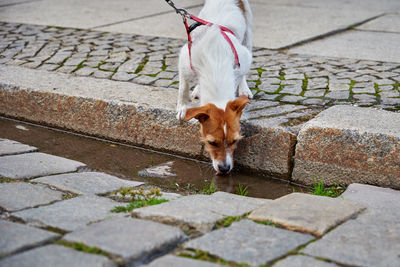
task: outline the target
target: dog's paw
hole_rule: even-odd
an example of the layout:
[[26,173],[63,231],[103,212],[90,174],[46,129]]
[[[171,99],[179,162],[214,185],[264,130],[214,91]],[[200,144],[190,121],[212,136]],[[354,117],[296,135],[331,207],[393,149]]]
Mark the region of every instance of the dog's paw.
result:
[[177,109],[177,113],[176,118],[181,121],[182,120],[184,120],[186,115],[187,106],[185,105],[180,105],[182,106],[178,106]]
[[191,98],[194,99],[199,99],[200,97],[200,88],[198,84],[193,90],[193,92],[191,94]]
[[239,96],[244,95],[250,99],[254,98],[253,97],[253,95],[250,89],[248,88],[239,88],[238,92]]

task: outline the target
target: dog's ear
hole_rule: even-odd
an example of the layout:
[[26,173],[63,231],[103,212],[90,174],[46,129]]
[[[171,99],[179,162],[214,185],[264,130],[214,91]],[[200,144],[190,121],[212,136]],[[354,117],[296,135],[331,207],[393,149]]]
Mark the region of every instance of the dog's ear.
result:
[[209,108],[206,104],[206,106],[196,107],[187,109],[185,119],[187,121],[193,118],[197,119],[201,124],[209,118]]
[[242,95],[233,101],[228,102],[226,107],[226,111],[230,110],[236,112],[237,114],[241,114],[243,109],[245,108],[246,104],[250,103],[250,101],[247,96],[243,95]]

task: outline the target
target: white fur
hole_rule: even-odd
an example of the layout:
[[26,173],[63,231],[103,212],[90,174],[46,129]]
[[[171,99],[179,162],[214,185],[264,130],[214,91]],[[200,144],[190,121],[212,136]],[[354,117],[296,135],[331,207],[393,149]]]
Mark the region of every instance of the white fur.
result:
[[217,26],[198,26],[192,33],[192,65],[195,70],[195,73],[190,67],[189,55],[187,45],[184,45],[181,50],[179,60],[179,91],[177,107],[177,118],[181,120],[185,118],[186,110],[188,108],[190,97],[189,93],[190,87],[189,81],[197,81],[197,85],[192,95],[200,98],[201,106],[211,102],[218,107],[224,109],[228,101],[235,100],[237,90],[240,95],[245,95],[251,98],[252,94],[248,87],[245,76],[250,69],[252,58],[252,15],[249,4],[247,0],[242,0],[246,9],[245,16],[238,6],[238,0],[206,0],[204,6],[199,15],[200,18],[218,25],[225,26],[235,33],[235,35],[227,33],[235,47],[239,56],[240,68],[235,68],[234,54],[231,47],[225,39]]

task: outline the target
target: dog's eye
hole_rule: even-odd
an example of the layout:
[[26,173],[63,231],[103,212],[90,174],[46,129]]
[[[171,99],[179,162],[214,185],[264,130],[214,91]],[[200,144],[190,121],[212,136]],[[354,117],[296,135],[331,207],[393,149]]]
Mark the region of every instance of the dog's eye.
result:
[[237,143],[239,141],[237,140],[233,140],[232,142],[227,145],[231,146]]
[[209,141],[208,140],[208,144],[212,145],[210,146],[215,146],[215,147],[219,145],[215,142]]

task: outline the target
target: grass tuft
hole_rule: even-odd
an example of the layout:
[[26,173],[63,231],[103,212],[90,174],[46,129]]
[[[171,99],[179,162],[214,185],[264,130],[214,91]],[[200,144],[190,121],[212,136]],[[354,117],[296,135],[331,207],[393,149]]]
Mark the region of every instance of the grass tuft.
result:
[[246,196],[248,195],[248,186],[245,186],[239,183],[238,186],[234,187],[236,188],[236,193],[237,195]]
[[119,213],[122,212],[128,212],[138,208],[155,205],[160,204],[168,201],[169,200],[165,199],[152,198],[148,200],[143,200],[145,199],[131,201],[127,206],[117,206],[112,209],[111,212]]
[[313,189],[311,192],[311,194],[319,196],[325,196],[335,198],[339,196],[344,192],[344,188],[337,185],[334,185],[330,187],[325,187],[324,182],[323,184],[323,179],[320,178],[319,177],[317,181],[314,176],[313,179],[314,186],[313,184]]
[[217,229],[228,227],[233,223],[241,220],[247,217],[245,216],[229,216],[217,221],[215,227]]
[[71,248],[82,252],[93,254],[102,255],[108,257],[109,257],[109,254],[96,247],[91,247],[79,242],[68,242],[64,240],[60,240],[53,242],[56,244]]
[[206,182],[202,189],[200,190],[201,194],[210,195],[216,192],[217,190],[218,192],[218,188],[217,185],[215,185],[214,181],[212,181],[209,183]]
[[110,212],[117,212],[115,213],[124,212],[128,212],[138,208],[160,204],[168,201],[168,200],[160,198],[162,195],[159,188],[153,188],[147,191],[142,188],[136,189],[138,188],[131,188],[123,187],[118,191],[122,196],[130,199],[128,206],[117,206]]

